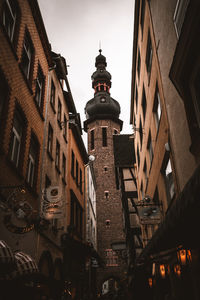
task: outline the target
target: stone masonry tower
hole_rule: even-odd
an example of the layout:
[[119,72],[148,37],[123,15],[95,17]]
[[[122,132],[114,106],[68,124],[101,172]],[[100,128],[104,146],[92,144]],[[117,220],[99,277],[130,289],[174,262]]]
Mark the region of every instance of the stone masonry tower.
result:
[[[103,259],[106,267],[97,269],[97,282],[98,292],[102,293],[102,285],[105,281],[104,287],[108,285],[111,292],[113,289],[112,285],[117,286],[111,282],[119,281],[124,277],[125,265],[124,261],[118,253],[112,250],[112,246],[121,245],[125,242],[123,230],[122,209],[120,196],[120,192],[116,189],[113,144],[113,135],[121,132],[123,122],[119,119],[120,109],[119,103],[110,96],[111,79],[111,75],[106,69],[107,64],[105,56],[101,54],[102,50],[99,50],[100,54],[96,57],[96,61],[95,65],[96,69],[92,76],[92,86],[94,90],[94,98],[88,101],[85,108],[86,117],[87,119],[84,123],[84,129],[88,135],[88,151],[89,155],[93,155],[95,159],[93,163],[97,186],[96,194],[97,224],[97,245],[99,254]],[[105,287],[104,292],[109,291]]]

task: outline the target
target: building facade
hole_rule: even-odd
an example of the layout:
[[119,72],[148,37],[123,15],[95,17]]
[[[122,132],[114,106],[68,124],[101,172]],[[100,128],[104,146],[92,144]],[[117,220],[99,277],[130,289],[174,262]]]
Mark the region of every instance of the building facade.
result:
[[[134,30],[131,120],[135,134],[135,146],[138,180],[138,193],[140,197],[142,208],[142,214],[139,219],[143,225],[143,242],[144,248],[135,266],[135,287],[134,291],[136,299],[141,297],[141,292],[153,299],[199,299],[198,277],[199,264],[198,260],[199,242],[194,233],[195,229],[199,226],[196,216],[196,207],[199,190],[199,178],[198,171],[199,157],[197,133],[199,129],[198,120],[199,116],[197,100],[198,96],[196,85],[197,80],[199,55],[197,49],[194,45],[196,31],[199,18],[198,14],[199,4],[195,1],[135,1],[135,23]],[[185,254],[186,261],[181,260]],[[140,283],[144,282],[142,290]]]
[[[1,107],[0,112],[1,116],[1,154],[0,161],[1,169],[0,176],[1,210],[1,230],[2,250],[8,246],[3,246],[5,241],[12,251],[7,253],[15,252],[14,256],[18,267],[17,276],[23,275],[25,271],[33,273],[39,270],[36,266],[38,241],[37,236],[37,231],[35,225],[39,215],[40,205],[39,199],[40,189],[40,180],[42,161],[42,149],[44,137],[44,124],[46,103],[47,99],[48,77],[49,68],[53,65],[49,43],[40,12],[37,1],[1,1],[0,5],[1,17],[0,26],[1,44],[0,48],[1,98]],[[10,287],[6,290],[7,295],[12,292],[15,296],[19,292],[24,298],[29,291],[28,287],[19,282],[17,286]],[[32,290],[33,297],[37,290]],[[29,280],[25,278],[24,283]],[[31,266],[36,265],[32,269]]]
[[86,230],[85,166],[88,162],[88,156],[82,138],[81,121],[75,107],[67,77],[67,69],[65,59],[59,54],[52,52],[45,29],[37,1],[20,1],[6,0],[0,2],[0,97],[0,218],[0,285],[6,300],[14,297],[22,299],[39,299],[43,297],[57,299],[64,297],[80,298],[84,293],[84,278],[86,262],[93,250],[91,246],[85,243]]
[[84,128],[88,135],[88,153],[95,157],[93,164],[96,181],[96,202],[97,224],[97,245],[98,251],[105,264],[104,268],[98,268],[97,275],[98,293],[102,294],[102,286],[105,281],[110,280],[110,286],[109,290],[111,293],[116,291],[115,282],[119,282],[123,278],[125,267],[125,262],[117,254],[113,249],[114,244],[120,242],[124,243],[125,239],[123,231],[122,211],[119,191],[116,189],[113,147],[113,134],[119,134],[122,128],[122,121],[119,119],[120,107],[117,101],[110,97],[111,77],[110,73],[106,69],[106,58],[102,55],[100,49],[100,53],[96,58],[96,70],[92,76],[92,87],[95,89],[94,98],[87,102],[85,109],[87,119],[84,123]]

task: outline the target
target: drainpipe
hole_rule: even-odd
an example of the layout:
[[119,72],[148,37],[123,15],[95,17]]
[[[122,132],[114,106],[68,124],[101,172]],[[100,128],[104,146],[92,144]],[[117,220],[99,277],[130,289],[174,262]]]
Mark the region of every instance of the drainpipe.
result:
[[[51,78],[50,74],[51,70],[55,69],[56,65],[54,65],[48,69],[47,89],[47,97],[45,109],[44,126],[44,133],[42,147],[42,156],[41,161],[40,178],[40,182],[39,199],[39,205],[38,210],[40,215],[41,213],[41,207],[42,191],[43,177],[42,179],[43,173],[43,169],[45,152],[45,148],[47,131],[47,120],[48,110],[49,98],[49,94],[50,78]],[[37,244],[36,255],[38,261],[39,256],[38,258],[39,250],[39,245],[40,235],[38,232],[37,239]]]

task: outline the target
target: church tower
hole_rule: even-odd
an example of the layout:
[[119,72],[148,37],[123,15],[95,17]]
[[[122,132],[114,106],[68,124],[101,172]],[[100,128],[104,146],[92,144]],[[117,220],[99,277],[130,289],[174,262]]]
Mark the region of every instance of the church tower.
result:
[[85,108],[86,120],[84,123],[84,129],[87,133],[88,137],[88,151],[89,155],[93,155],[95,159],[93,163],[97,186],[96,195],[97,225],[97,242],[98,252],[103,259],[106,267],[97,269],[97,279],[98,291],[105,294],[108,290],[112,292],[117,285],[116,281],[120,282],[124,276],[125,266],[125,261],[117,252],[113,250],[116,245],[124,247],[125,239],[123,229],[122,209],[120,196],[120,192],[116,189],[114,160],[113,139],[113,134],[119,134],[122,128],[123,122],[119,119],[120,109],[119,103],[110,96],[111,80],[111,75],[106,69],[106,57],[101,54],[102,50],[99,50],[100,54],[96,58],[95,66],[96,70],[92,75],[92,86],[94,90],[94,97],[88,101]]

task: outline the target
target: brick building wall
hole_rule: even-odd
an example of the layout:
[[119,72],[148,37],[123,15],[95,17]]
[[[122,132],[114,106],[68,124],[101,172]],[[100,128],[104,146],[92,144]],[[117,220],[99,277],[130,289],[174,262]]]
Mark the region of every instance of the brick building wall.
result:
[[[98,271],[98,288],[105,281],[113,276],[118,278],[122,278],[125,267],[124,263],[115,252],[113,261],[110,261],[111,265],[109,265],[108,257],[111,255],[111,243],[123,241],[124,239],[121,199],[119,190],[116,189],[115,176],[113,145],[113,134],[117,132],[120,133],[120,124],[110,119],[106,120],[96,120],[88,124],[88,151],[90,155],[94,155],[95,159],[93,163],[97,187],[96,192],[96,201],[97,223],[97,246],[98,252],[105,262],[105,269],[99,268]],[[107,128],[107,146],[103,147],[102,144],[102,128]],[[91,151],[91,130],[94,130],[94,149]],[[107,255],[105,254],[107,249]]]
[[[3,172],[0,172],[0,178],[1,186],[25,184],[26,195],[17,192],[17,197],[22,201],[27,200],[32,207],[35,213],[39,213],[39,205],[38,198],[40,186],[40,180],[39,182],[40,173],[43,137],[44,113],[46,103],[47,89],[47,76],[50,63],[47,52],[50,51],[45,31],[41,24],[40,14],[38,17],[37,24],[33,16],[32,8],[38,5],[34,2],[31,7],[28,1],[21,1],[19,0],[12,9],[16,12],[16,21],[12,38],[5,24],[3,17],[5,9],[6,1],[1,1],[0,6],[1,18],[0,23],[0,59],[1,81],[3,77],[9,89],[8,95],[3,104],[1,119],[1,146],[0,167]],[[11,160],[11,145],[14,122],[16,112],[19,112],[23,120],[22,134],[17,167],[16,162]],[[27,177],[31,140],[33,136],[37,142],[37,156],[34,174],[33,184],[27,181]],[[23,53],[25,37],[27,36],[32,50],[29,78],[28,79],[22,67]],[[36,83],[39,68],[41,69],[43,82],[42,89],[41,106],[36,100]],[[1,238],[5,238],[11,246],[15,248],[15,238],[18,240],[20,236],[9,239],[9,235],[7,231],[3,232],[3,227],[1,227]],[[28,251],[31,255],[35,256],[35,245],[31,248],[24,242],[17,247]],[[6,198],[12,191],[5,192],[2,188],[1,193]],[[5,84],[1,88],[1,96],[5,91]],[[41,26],[41,31],[39,32],[38,26]],[[28,235],[35,235],[31,231]],[[5,100],[1,97],[1,103]],[[43,34],[43,40],[40,39]]]

